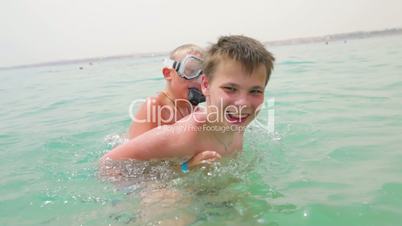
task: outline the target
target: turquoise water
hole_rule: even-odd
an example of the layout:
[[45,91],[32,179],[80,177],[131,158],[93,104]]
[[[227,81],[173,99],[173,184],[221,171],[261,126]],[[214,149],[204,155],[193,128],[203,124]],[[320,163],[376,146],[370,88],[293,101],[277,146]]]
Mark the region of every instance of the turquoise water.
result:
[[111,182],[98,177],[97,160],[106,152],[123,141],[130,122],[128,108],[132,100],[152,95],[165,86],[159,70],[163,57],[136,58],[81,64],[7,70],[0,71],[0,160],[0,225],[158,225],[171,221],[176,226],[181,222],[196,225],[400,225],[402,198],[402,62],[402,36],[390,37],[321,44],[276,47],[271,49],[277,59],[275,71],[268,86],[267,99],[271,100],[270,106],[262,111],[259,120],[266,123],[268,114],[274,112],[275,132],[269,133],[255,123],[247,133],[245,151],[238,159],[225,161],[183,177],[169,170],[166,162],[152,166],[145,164],[129,165],[131,173],[127,177]]

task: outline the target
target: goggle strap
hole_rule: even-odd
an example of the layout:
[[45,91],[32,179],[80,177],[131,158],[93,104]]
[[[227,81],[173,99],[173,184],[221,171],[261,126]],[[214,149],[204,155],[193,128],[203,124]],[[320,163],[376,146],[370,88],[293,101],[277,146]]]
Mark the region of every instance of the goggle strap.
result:
[[174,61],[173,66],[174,69],[178,72],[180,68],[181,63],[177,61]]
[[164,67],[173,67],[173,63],[176,62],[168,58],[165,58],[163,64]]
[[181,64],[181,62],[172,60],[168,58],[167,57],[164,61],[163,65],[166,67],[170,67],[174,69],[178,72],[180,68]]

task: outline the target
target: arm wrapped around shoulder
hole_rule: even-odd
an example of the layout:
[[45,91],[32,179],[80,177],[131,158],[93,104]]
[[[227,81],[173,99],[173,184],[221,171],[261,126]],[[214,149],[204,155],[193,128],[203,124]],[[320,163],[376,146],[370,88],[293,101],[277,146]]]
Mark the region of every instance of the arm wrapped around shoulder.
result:
[[109,158],[113,160],[124,160],[133,159],[138,160],[167,159],[178,157],[194,156],[195,152],[194,143],[192,137],[194,137],[191,131],[186,130],[182,123],[175,123],[177,124],[161,126],[151,130],[115,148],[103,156],[102,159]]

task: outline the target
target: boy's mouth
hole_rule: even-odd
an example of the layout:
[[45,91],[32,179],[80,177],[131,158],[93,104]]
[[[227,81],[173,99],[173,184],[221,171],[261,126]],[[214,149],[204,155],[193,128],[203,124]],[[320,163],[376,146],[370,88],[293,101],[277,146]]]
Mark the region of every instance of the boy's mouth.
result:
[[247,114],[241,113],[243,114],[238,114],[230,112],[226,112],[226,119],[227,119],[229,123],[234,124],[240,124],[246,121],[247,119],[250,115],[251,114]]

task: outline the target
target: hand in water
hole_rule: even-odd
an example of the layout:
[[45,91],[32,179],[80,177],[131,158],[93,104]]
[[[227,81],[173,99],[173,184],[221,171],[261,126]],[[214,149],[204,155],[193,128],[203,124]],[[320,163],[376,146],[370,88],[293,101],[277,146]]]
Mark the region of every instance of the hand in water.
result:
[[188,165],[190,169],[195,167],[198,166],[206,164],[210,164],[215,161],[220,159],[221,157],[222,156],[218,153],[214,151],[204,151],[195,155],[188,161]]

